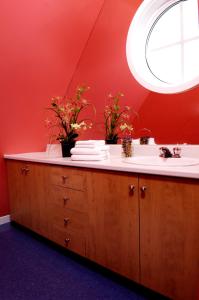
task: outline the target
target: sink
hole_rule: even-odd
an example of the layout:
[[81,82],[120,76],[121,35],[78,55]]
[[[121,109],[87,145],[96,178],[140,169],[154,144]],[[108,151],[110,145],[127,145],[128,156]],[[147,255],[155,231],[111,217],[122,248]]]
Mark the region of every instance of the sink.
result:
[[165,158],[153,156],[137,156],[133,157],[132,157],[124,159],[123,162],[131,164],[143,165],[148,166],[157,166],[172,167],[189,166],[198,165],[199,163],[199,159],[195,158],[184,157],[180,158]]

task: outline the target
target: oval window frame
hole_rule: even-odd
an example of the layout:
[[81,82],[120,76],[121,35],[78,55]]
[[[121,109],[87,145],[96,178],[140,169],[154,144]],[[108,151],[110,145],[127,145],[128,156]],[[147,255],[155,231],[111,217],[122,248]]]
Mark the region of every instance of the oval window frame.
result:
[[199,75],[189,81],[175,84],[169,84],[165,82],[158,80],[150,70],[147,63],[146,59],[145,52],[146,43],[149,32],[155,21],[168,7],[178,2],[185,1],[188,0],[144,0],[139,7],[134,16],[132,20],[128,31],[126,45],[126,52],[127,62],[130,70],[136,80],[144,87],[151,91],[159,93],[167,94],[171,94],[180,93],[190,89],[198,85],[199,83]]

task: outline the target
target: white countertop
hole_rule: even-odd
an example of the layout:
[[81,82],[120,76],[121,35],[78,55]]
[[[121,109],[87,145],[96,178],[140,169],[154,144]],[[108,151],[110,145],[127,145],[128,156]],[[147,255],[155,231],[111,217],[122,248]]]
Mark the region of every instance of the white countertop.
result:
[[[121,146],[116,145],[113,152],[111,149],[111,154],[109,159],[101,161],[72,161],[71,158],[64,158],[60,156],[55,155],[55,153],[43,152],[24,153],[16,154],[5,154],[3,158],[9,159],[25,161],[30,162],[37,162],[41,163],[58,165],[78,167],[99,169],[117,171],[137,173],[148,174],[161,175],[170,176],[199,179],[199,164],[191,166],[157,166],[147,165],[129,164],[125,162],[125,158],[122,157],[121,152]],[[156,146],[151,147],[147,146],[136,146],[134,153],[135,156],[144,155],[158,155],[158,147]],[[183,150],[187,157],[194,157],[199,159],[199,146],[183,146]],[[190,152],[189,149],[187,147],[190,147]]]

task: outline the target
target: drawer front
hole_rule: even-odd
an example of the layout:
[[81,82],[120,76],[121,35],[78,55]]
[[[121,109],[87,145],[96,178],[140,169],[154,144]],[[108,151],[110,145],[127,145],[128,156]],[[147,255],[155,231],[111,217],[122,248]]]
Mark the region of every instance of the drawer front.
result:
[[52,240],[58,244],[74,252],[83,256],[87,255],[86,254],[86,240],[84,235],[81,234],[83,233],[74,230],[69,232],[66,230],[54,225],[52,229]]
[[51,186],[50,192],[51,194],[50,198],[51,200],[51,205],[64,209],[65,208],[72,209],[81,212],[86,212],[88,208],[87,201],[87,195],[85,192],[73,190],[72,189],[64,188],[57,186]]
[[51,184],[52,184],[73,189],[75,190],[84,191],[86,190],[86,180],[85,171],[84,173],[80,171],[66,168],[59,167],[57,168],[53,168],[50,174],[50,180]]
[[86,230],[88,223],[88,219],[87,214],[78,212],[73,210],[67,209],[60,209],[59,207],[53,206],[52,205],[51,212],[51,220],[52,224],[58,226],[56,227],[62,228],[68,231],[75,230],[80,232],[84,232],[84,230]]

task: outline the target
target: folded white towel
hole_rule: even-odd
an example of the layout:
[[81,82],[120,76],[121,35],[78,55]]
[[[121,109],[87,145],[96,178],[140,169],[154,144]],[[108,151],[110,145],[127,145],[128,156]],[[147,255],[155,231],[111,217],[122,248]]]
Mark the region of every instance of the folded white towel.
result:
[[108,159],[108,156],[106,155],[72,155],[71,158],[72,160],[81,161],[81,160],[84,161],[99,161]]
[[105,141],[103,140],[79,140],[81,141],[76,141],[76,145],[96,145],[94,146],[101,145],[105,145]]
[[108,154],[109,148],[109,146],[107,145],[101,145],[103,146],[93,147],[95,148],[80,147],[76,147],[72,148],[70,152],[72,153],[70,154],[85,155],[99,155]]
[[103,146],[103,145],[89,144],[77,144],[76,143],[75,148],[95,148],[99,146]]

